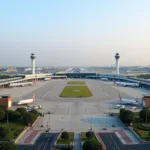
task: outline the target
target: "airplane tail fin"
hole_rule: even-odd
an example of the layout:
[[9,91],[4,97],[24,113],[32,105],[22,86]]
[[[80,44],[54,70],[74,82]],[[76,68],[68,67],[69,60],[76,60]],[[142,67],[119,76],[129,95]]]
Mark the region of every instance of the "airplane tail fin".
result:
[[33,97],[32,98],[34,102],[35,100],[35,93]]

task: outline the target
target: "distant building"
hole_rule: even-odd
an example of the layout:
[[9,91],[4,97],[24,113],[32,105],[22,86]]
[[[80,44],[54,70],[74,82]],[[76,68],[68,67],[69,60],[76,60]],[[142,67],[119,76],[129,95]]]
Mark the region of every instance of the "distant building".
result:
[[6,71],[6,72],[10,73],[8,72],[17,72],[17,69],[15,68],[7,68]]
[[146,96],[143,96],[142,101],[143,108],[144,107],[150,108],[150,95]]
[[0,97],[0,105],[2,105],[6,107],[7,108],[11,107],[12,105],[12,100],[11,96],[7,95],[3,95],[1,96]]

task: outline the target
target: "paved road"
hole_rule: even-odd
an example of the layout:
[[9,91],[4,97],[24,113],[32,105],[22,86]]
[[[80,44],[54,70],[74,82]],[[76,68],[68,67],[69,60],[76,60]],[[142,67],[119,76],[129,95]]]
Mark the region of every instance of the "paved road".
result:
[[19,145],[17,146],[17,150],[51,150],[52,147],[54,143],[56,138],[58,135],[58,133],[42,133],[38,139],[37,140],[35,144],[33,145],[28,146],[30,145]]
[[74,140],[74,149],[72,150],[81,150],[82,149],[81,142],[81,137],[80,139],[81,134],[79,133],[75,133]]
[[145,150],[149,150],[150,148],[150,144],[143,144],[127,145],[123,145],[115,134],[116,133],[100,133],[99,135],[100,137],[103,141],[106,146],[107,150],[143,150],[141,149]]

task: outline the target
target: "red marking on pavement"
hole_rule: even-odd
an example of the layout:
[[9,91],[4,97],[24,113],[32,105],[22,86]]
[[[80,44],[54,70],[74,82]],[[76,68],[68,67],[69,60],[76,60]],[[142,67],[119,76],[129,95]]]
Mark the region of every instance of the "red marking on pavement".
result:
[[133,142],[127,135],[124,131],[120,130],[118,131],[117,131],[121,136],[127,144],[133,144]]
[[37,135],[38,131],[37,130],[33,130],[30,134],[26,139],[24,142],[25,143],[31,143],[31,142],[36,135]]
[[106,150],[106,147],[104,143],[100,137],[98,133],[95,133],[97,139],[101,144],[103,148],[103,150]]

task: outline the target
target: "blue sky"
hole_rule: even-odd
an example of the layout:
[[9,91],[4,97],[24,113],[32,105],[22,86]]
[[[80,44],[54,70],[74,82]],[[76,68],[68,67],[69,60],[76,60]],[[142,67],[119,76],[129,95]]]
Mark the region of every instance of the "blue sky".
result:
[[149,61],[150,51],[150,0],[73,0],[20,0],[22,1],[14,0],[6,0],[4,1],[0,1],[0,62],[1,66],[30,66],[30,60],[29,56],[32,51],[37,55],[36,64],[40,66],[95,66],[112,65],[115,63],[114,56],[117,51],[121,54],[120,63],[122,65],[150,65]]

